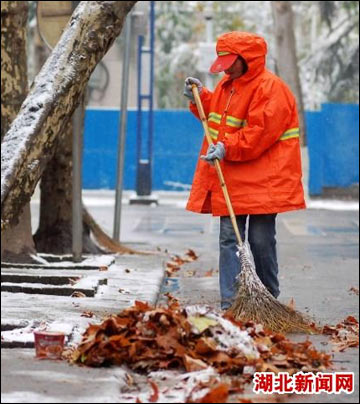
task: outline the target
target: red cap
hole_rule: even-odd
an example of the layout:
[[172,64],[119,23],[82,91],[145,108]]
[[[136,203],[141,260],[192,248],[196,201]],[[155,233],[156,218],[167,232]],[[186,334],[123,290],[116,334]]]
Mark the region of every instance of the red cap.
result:
[[210,68],[210,72],[213,73],[218,73],[228,69],[234,63],[238,56],[237,54],[233,54],[229,52],[218,52],[218,56],[217,58]]

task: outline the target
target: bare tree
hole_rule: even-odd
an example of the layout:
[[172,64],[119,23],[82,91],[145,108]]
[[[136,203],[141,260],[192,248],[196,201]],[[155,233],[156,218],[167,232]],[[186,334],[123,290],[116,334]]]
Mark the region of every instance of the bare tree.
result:
[[288,84],[294,93],[297,100],[300,124],[300,140],[302,145],[306,145],[305,126],[303,102],[296,51],[296,43],[293,29],[294,25],[292,7],[290,1],[272,1],[271,3],[274,21],[276,44],[276,62],[277,72],[282,79]]
[[[1,115],[1,138],[2,140],[11,123],[17,115],[21,105],[25,98],[28,90],[27,79],[26,35],[28,12],[28,1],[2,1],[1,4]],[[30,206],[28,202],[25,207],[20,217],[17,225],[10,227],[4,232],[1,233],[1,254],[2,260],[8,261],[25,262],[30,262],[34,260],[30,256],[36,254],[34,243],[32,236]]]
[[76,9],[61,38],[38,75],[27,98],[24,102],[18,115],[4,137],[2,152],[2,159],[1,170],[2,175],[1,194],[2,211],[1,215],[2,229],[17,221],[17,217],[29,200],[44,169],[53,155],[57,137],[65,128],[80,100],[92,72],[121,31],[125,17],[137,1],[83,1]]

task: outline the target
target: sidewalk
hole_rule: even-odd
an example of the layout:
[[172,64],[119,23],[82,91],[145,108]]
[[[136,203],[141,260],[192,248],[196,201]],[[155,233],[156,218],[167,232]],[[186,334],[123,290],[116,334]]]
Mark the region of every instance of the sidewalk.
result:
[[[100,284],[94,297],[74,297],[2,292],[2,321],[48,321],[68,325],[75,339],[89,322],[99,321],[104,315],[117,312],[139,299],[153,304],[165,301],[164,293],[169,291],[184,304],[206,303],[219,308],[218,275],[218,219],[207,215],[196,215],[184,210],[186,199],[182,193],[163,194],[159,193],[159,206],[123,205],[121,232],[121,241],[134,248],[155,251],[160,254],[148,256],[118,256],[106,271],[65,270],[61,275],[106,278],[108,284]],[[358,275],[358,213],[350,203],[340,206],[332,203],[332,209],[339,207],[344,210],[310,209],[278,215],[278,247],[281,289],[280,300],[287,303],[294,298],[297,309],[308,313],[321,323],[336,324],[351,314],[358,318],[358,297],[348,291],[353,287],[359,288]],[[34,349],[11,349],[2,349],[2,367],[7,370],[2,373],[2,402],[124,402],[120,390],[126,383],[126,368],[96,369],[70,367],[64,362],[39,361],[34,359]],[[114,200],[112,192],[85,192],[85,204],[98,222],[108,233],[112,234]],[[174,253],[182,256],[191,247],[200,258],[184,266],[172,278],[164,278],[166,263]],[[358,380],[358,350],[352,349],[336,355],[336,365],[349,371],[355,371]],[[358,384],[355,393],[348,397],[327,397],[322,402],[343,402],[358,402]],[[330,350],[330,346],[322,345],[327,342],[321,337],[312,339],[320,350]],[[38,205],[35,200],[32,204],[33,231],[36,229]],[[80,316],[87,312],[94,313],[92,318]],[[319,402],[310,398],[306,397],[306,402]]]

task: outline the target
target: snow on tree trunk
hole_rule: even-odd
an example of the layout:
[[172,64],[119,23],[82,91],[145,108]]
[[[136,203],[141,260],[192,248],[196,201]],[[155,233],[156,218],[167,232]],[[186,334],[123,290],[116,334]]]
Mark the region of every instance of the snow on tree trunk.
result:
[[29,200],[43,171],[53,154],[56,138],[62,132],[77,106],[92,72],[120,33],[126,16],[137,1],[82,1],[75,10],[59,41],[35,80],[31,90],[24,102],[18,115],[5,135],[2,146],[1,179],[1,202],[2,206],[1,219],[2,230],[11,223],[16,222],[18,215]]
[[[1,140],[9,128],[11,123],[16,116],[26,96],[28,88],[27,83],[26,37],[27,20],[28,16],[28,1],[3,1],[1,4]],[[30,204],[28,202],[19,218],[19,223],[13,227],[9,227],[6,231],[1,233],[1,257],[4,261],[27,262],[33,262],[31,255],[36,254],[33,238],[32,239]]]
[[272,1],[271,4],[273,13],[276,42],[276,63],[279,76],[288,84],[294,93],[297,100],[297,104],[298,108],[300,125],[300,140],[302,145],[306,144],[305,135],[305,127],[303,103],[302,95],[296,51],[296,44],[294,32],[294,25],[292,7],[290,1]]

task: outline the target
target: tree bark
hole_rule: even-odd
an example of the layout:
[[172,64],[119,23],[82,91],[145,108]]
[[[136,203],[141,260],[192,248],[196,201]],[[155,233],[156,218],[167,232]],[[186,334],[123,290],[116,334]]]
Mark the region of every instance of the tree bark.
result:
[[1,260],[5,262],[28,263],[37,263],[37,259],[34,259],[37,253],[32,235],[30,204],[28,203],[25,207],[19,219],[19,223],[13,227],[10,227],[1,233]]
[[[26,35],[28,12],[28,1],[2,1],[1,4],[1,140],[19,111],[20,107],[26,96],[28,90],[27,79]],[[34,262],[30,255],[37,255],[32,237],[30,205],[29,202],[25,207],[19,219],[19,223],[13,227],[9,227],[6,231],[1,233],[1,259],[10,262]]]
[[26,31],[28,11],[28,1],[2,1],[1,4],[1,141],[16,116],[26,96],[28,90],[27,77],[26,38]]
[[[72,160],[72,151],[73,129],[72,120],[70,120],[67,125],[64,131],[58,139],[54,155],[48,164],[41,178],[40,188],[41,192],[39,228],[34,236],[35,245],[38,252],[57,254],[72,254],[72,171],[73,167]],[[83,221],[83,253],[105,253],[90,239],[90,227]]]
[[[72,121],[70,119],[63,132],[60,134],[55,143],[55,151],[52,159],[48,163],[41,177],[40,188],[40,213],[39,226],[34,236],[35,245],[37,252],[53,254],[72,254],[72,146],[73,128]],[[50,52],[38,33],[37,30],[34,36],[35,50],[35,72],[38,73],[44,64]],[[83,225],[83,253],[105,253],[91,240],[89,226],[84,222]]]
[[299,115],[300,133],[300,141],[301,145],[306,145],[306,140],[305,124],[304,115],[303,100],[299,75],[296,52],[296,44],[294,32],[294,25],[292,7],[290,1],[272,1],[271,3],[274,21],[276,41],[276,63],[279,76],[288,84],[296,97]]
[[[34,237],[37,250],[41,252],[58,254],[71,253],[72,237],[72,154],[72,135],[73,127],[71,119],[67,124],[65,130],[57,140],[55,152],[53,157],[47,165],[42,175],[40,185],[41,194],[40,205],[40,214],[39,227]],[[64,244],[69,246],[70,250],[64,250]]]
[[43,171],[54,152],[56,138],[65,128],[79,102],[81,96],[92,72],[121,31],[125,17],[137,1],[82,1],[75,10],[61,38],[35,80],[29,95],[24,102],[18,115],[4,137],[1,170],[2,175],[1,194],[2,211],[1,216],[1,223],[2,229],[17,221],[17,217],[30,198]]

